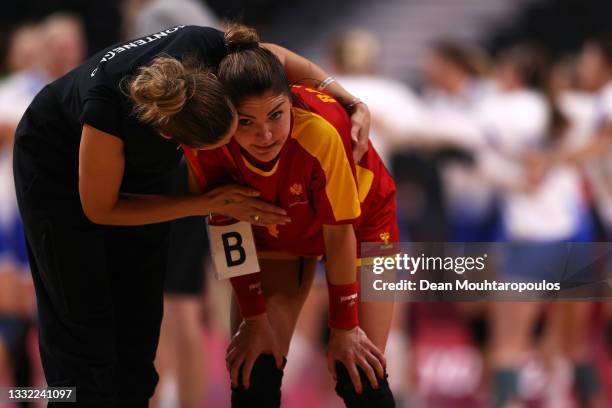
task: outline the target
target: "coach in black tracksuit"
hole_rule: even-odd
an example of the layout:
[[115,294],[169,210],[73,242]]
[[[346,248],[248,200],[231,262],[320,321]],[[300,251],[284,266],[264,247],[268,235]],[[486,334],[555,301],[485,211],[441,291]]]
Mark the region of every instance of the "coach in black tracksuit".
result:
[[[17,196],[24,223],[32,272],[36,290],[40,323],[40,349],[48,386],[77,386],[77,403],[89,406],[146,406],[158,380],[153,364],[162,314],[162,286],[166,264],[168,220],[217,212],[262,225],[288,221],[277,209],[255,199],[251,190],[235,186],[224,187],[204,196],[167,197],[169,177],[182,156],[177,140],[193,147],[215,146],[227,141],[235,128],[234,111],[213,76],[192,67],[179,74],[181,81],[161,84],[154,74],[168,67],[182,70],[181,61],[189,59],[214,69],[226,54],[223,33],[208,27],[180,26],[109,48],[43,89],[28,108],[17,130],[14,152],[14,168]],[[325,73],[302,58],[279,47],[271,45],[294,78],[325,78]],[[144,72],[144,68],[155,65],[161,54],[166,60],[161,68]],[[137,100],[131,82],[136,75],[142,86]],[[347,99],[352,97],[337,86],[336,93]],[[192,119],[188,127],[181,127],[183,118]],[[176,94],[182,95],[181,105],[176,105]],[[366,124],[360,134],[368,133]]]

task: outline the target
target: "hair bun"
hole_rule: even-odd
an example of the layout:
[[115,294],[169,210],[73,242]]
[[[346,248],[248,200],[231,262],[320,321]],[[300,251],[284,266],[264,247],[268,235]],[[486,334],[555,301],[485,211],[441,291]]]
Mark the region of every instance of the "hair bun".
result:
[[170,117],[181,111],[189,95],[189,89],[191,81],[186,81],[186,76],[185,68],[181,62],[173,58],[165,57],[156,57],[150,66],[142,67],[131,85],[130,90],[131,97],[137,103],[140,118],[146,122],[153,123],[166,123]]
[[234,25],[227,30],[224,36],[224,42],[227,49],[228,53],[239,52],[245,50],[258,48],[260,39],[257,33],[254,29],[241,25]]
[[238,44],[233,43],[235,44],[226,44],[226,48],[228,52],[228,53],[239,52],[245,50],[258,48],[258,43]]

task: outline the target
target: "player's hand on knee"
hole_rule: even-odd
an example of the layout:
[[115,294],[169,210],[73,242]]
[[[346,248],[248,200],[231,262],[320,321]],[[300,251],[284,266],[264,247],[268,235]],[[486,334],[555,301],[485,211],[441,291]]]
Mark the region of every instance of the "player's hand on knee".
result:
[[243,320],[233,337],[226,351],[226,364],[230,374],[232,387],[236,388],[239,387],[239,378],[241,373],[243,387],[248,390],[250,384],[250,375],[256,360],[262,353],[269,353],[273,355],[278,369],[283,369],[283,356],[278,345],[275,335],[269,321],[266,313],[254,317]]
[[386,361],[382,352],[372,343],[363,330],[359,326],[350,330],[332,329],[327,353],[328,369],[337,380],[336,367],[336,362],[342,363],[346,368],[357,393],[361,394],[363,390],[357,366],[362,369],[374,389],[378,389],[378,383],[377,378],[384,379],[385,373]]
[[212,209],[212,212],[225,215],[239,220],[244,221],[261,226],[273,225],[277,224],[282,225],[291,221],[287,215],[285,210],[265,202],[257,198],[260,193],[256,190],[246,187],[234,185],[223,186],[204,194],[205,199],[209,200],[208,207]]

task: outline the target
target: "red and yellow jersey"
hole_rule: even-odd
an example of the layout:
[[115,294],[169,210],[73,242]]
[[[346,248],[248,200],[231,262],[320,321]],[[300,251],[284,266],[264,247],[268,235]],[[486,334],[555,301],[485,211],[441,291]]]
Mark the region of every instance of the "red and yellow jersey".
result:
[[[350,132],[351,122],[341,105],[332,97],[304,87],[292,87],[295,101],[292,110],[291,133],[273,166],[265,170],[255,164],[234,140],[222,148],[198,151],[196,156],[187,154],[190,164],[205,191],[230,183],[247,185],[261,192],[261,199],[286,210],[292,221],[288,224],[269,227],[253,227],[257,249],[261,251],[281,251],[303,256],[318,256],[325,253],[322,232],[322,224],[333,225],[351,223],[355,225],[357,238],[379,241],[397,240],[397,228],[381,226],[381,221],[386,221],[390,213],[395,226],[395,189],[393,181],[371,145],[367,154],[356,167],[353,162]],[[387,214],[375,214],[384,206]],[[359,230],[367,234],[360,237]]]

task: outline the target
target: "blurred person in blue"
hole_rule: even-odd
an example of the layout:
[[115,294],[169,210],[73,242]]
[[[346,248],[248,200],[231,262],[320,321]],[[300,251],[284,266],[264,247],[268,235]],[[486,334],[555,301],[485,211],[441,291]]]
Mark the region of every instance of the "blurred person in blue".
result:
[[[496,77],[500,92],[488,100],[483,110],[480,123],[490,149],[480,158],[483,172],[501,187],[505,240],[511,243],[506,255],[502,273],[507,280],[535,280],[547,279],[559,282],[564,268],[565,242],[588,240],[584,233],[587,220],[579,173],[567,166],[561,166],[552,170],[537,188],[531,189],[522,168],[521,159],[530,149],[552,150],[566,142],[571,123],[562,111],[550,91],[548,64],[542,51],[532,46],[517,45],[502,52],[498,60]],[[531,345],[530,334],[540,310],[540,304],[535,302],[494,302],[492,306],[490,323],[492,328],[491,351],[496,407],[510,406],[519,399],[519,370]]]
[[[524,157],[533,150],[552,151],[565,142],[570,123],[550,93],[548,64],[541,50],[529,45],[516,45],[501,52],[497,60],[495,74],[496,90],[482,100],[471,117],[435,114],[413,133],[421,139],[460,146],[479,153],[475,155],[477,167],[483,178],[494,185],[500,196],[503,233],[499,239],[511,243],[505,254],[501,269],[502,278],[513,280],[560,280],[566,251],[565,242],[589,239],[584,233],[589,220],[586,214],[580,178],[575,169],[568,166],[559,166],[549,171],[538,186],[534,187],[523,164]],[[518,373],[531,343],[530,334],[540,309],[540,304],[535,302],[494,302],[491,306],[490,318],[491,336],[491,362],[493,367],[494,405],[500,407],[510,406],[519,400],[519,381]]]
[[[576,79],[583,93],[565,93],[565,103],[576,119],[582,122],[582,133],[587,134],[587,138],[578,138],[572,149],[558,149],[549,154],[530,157],[527,168],[532,174],[532,178],[537,182],[547,175],[551,168],[560,165],[572,165],[585,170],[594,201],[596,218],[602,227],[603,235],[597,236],[598,240],[609,241],[612,234],[612,179],[610,175],[612,159],[612,35],[608,32],[586,40],[577,59]],[[582,310],[587,306],[583,305],[578,309],[574,308],[571,312],[575,318],[564,318],[565,325],[561,325],[564,335],[562,344],[570,359],[588,361],[593,359],[589,343],[587,311]],[[598,392],[597,382],[590,379],[595,378],[593,366],[589,364],[586,375],[575,372],[576,380],[582,379],[583,390],[578,389],[580,398],[587,401]],[[607,337],[608,343],[612,345],[612,323],[608,323]],[[612,314],[612,307],[607,303],[606,312],[609,321]],[[610,266],[608,261],[608,266],[602,271],[605,279],[609,274]]]
[[[486,75],[490,66],[488,56],[478,48],[447,39],[441,39],[432,44],[423,64],[423,73],[426,80],[426,85],[423,95],[424,102],[431,115],[443,118],[454,115],[466,117],[473,117],[477,108],[484,98],[494,90]],[[452,242],[490,242],[495,240],[499,230],[499,209],[494,187],[478,170],[474,160],[474,155],[479,153],[470,150],[450,147],[439,152],[437,162],[440,169],[446,214],[449,224],[449,237]]]
[[12,176],[12,146],[14,133],[18,122],[34,95],[42,86],[42,29],[34,24],[17,27],[10,37],[5,65],[9,71],[9,75],[0,82],[0,379],[4,379],[17,386],[32,386],[30,358],[28,352],[28,336],[33,323],[35,304],[31,279],[28,272],[28,265],[22,226],[17,204]]
[[[593,348],[592,330],[594,303],[583,301],[576,302],[565,301],[552,303],[548,314],[545,341],[552,358],[550,362],[552,369],[558,361],[554,358],[559,355],[573,366],[573,380],[575,395],[580,405],[586,407],[596,406],[602,401],[601,380],[595,363],[596,359]],[[551,75],[551,89],[563,113],[569,120],[569,125],[562,143],[555,147],[554,151],[558,154],[568,154],[586,148],[591,141],[593,133],[593,125],[597,116],[597,99],[590,88],[588,79],[582,73],[583,59],[572,56],[560,59],[554,66]],[[573,240],[581,242],[598,241],[601,233],[597,227],[599,218],[594,207],[592,175],[579,169],[584,199],[585,216],[581,232]],[[578,244],[577,250],[572,256],[575,262],[581,262],[581,252],[586,253],[584,244]]]
[[[604,34],[585,41],[577,59],[574,75],[574,80],[579,91],[574,90],[566,91],[561,95],[562,106],[579,127],[575,133],[574,143],[565,149],[558,149],[548,155],[535,156],[536,160],[529,163],[530,169],[536,182],[556,165],[574,165],[583,171],[587,178],[589,190],[592,194],[595,218],[600,223],[602,233],[593,236],[593,240],[602,240],[609,241],[612,222],[612,205],[611,180],[609,172],[612,142],[612,36]],[[559,316],[553,316],[557,333],[553,333],[553,337],[562,352],[575,364],[574,378],[578,399],[585,405],[598,403],[600,387],[596,369],[593,365],[594,358],[592,349],[593,343],[590,334],[590,321],[591,304],[569,303],[557,306]],[[609,344],[612,337],[612,323],[608,323],[607,337]],[[606,303],[608,321],[612,312],[612,308]],[[606,270],[599,271],[606,277],[609,273],[609,264]]]
[[583,92],[579,94],[575,93],[566,93],[562,100],[575,115],[579,115],[588,136],[580,139],[569,149],[558,149],[546,154],[532,155],[526,163],[530,176],[536,184],[540,182],[542,177],[547,174],[547,170],[558,165],[574,165],[585,169],[593,194],[597,214],[602,223],[608,241],[612,233],[612,193],[610,176],[612,143],[612,34],[603,34],[585,41],[578,57],[576,75]]
[[579,164],[586,169],[593,191],[596,207],[604,227],[608,242],[612,236],[612,94],[612,34],[606,34],[586,41],[579,56],[578,74],[581,82],[586,89],[595,93],[595,114],[591,123],[591,138],[587,144],[565,155],[570,162]]

